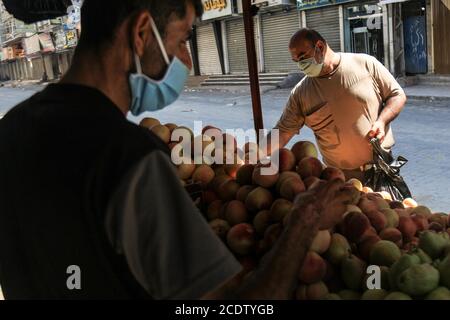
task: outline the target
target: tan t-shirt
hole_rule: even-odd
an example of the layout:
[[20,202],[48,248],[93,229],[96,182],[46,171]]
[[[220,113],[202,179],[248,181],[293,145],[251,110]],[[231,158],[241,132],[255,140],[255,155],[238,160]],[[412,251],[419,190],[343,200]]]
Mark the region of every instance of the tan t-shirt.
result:
[[[374,57],[362,54],[341,53],[341,61],[337,69],[331,74],[325,77],[314,78],[306,77],[293,89],[285,110],[276,128],[286,132],[299,133],[304,124],[314,131],[324,161],[327,165],[347,170],[352,170],[369,163],[373,160],[373,154],[367,136],[373,125],[377,120],[383,108],[385,102],[390,98],[403,94],[402,88],[388,70]],[[389,125],[386,129],[386,138],[382,147],[389,150],[395,143],[392,131]]]

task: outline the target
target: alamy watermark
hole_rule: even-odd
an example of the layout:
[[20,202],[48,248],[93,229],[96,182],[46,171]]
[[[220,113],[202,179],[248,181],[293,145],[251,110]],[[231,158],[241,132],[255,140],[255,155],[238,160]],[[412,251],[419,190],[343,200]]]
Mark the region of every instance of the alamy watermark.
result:
[[[275,129],[270,131],[271,138],[269,142],[266,138],[269,131],[260,129],[258,133],[252,129],[247,130],[243,129],[228,129],[224,131],[212,127],[204,129],[202,121],[194,121],[194,131],[184,127],[177,128],[172,132],[171,141],[173,145],[171,153],[172,162],[176,165],[187,164],[227,165],[240,164],[246,164],[261,165],[261,175],[273,175],[278,173],[279,169],[279,130]],[[259,144],[252,142],[258,134]],[[238,147],[247,144],[247,150]],[[196,136],[192,132],[201,132],[203,133]]]

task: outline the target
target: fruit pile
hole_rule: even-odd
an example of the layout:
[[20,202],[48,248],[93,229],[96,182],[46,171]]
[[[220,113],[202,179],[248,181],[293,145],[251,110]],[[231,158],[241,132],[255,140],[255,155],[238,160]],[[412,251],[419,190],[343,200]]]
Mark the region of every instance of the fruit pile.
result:
[[[370,188],[364,187],[360,181],[353,179],[346,182],[354,192],[353,200],[339,224],[327,230],[321,230],[313,242],[304,264],[298,274],[298,287],[295,298],[301,300],[371,300],[450,299],[450,217],[444,213],[432,213],[426,206],[419,206],[412,198],[401,202],[393,201],[389,194],[373,192]],[[298,142],[291,150],[281,149],[279,153],[279,172],[269,176],[261,174],[261,167],[248,163],[249,155],[258,150],[257,144],[247,143],[241,151],[235,142],[228,148],[235,160],[233,164],[219,165],[199,164],[182,164],[177,167],[179,176],[184,182],[193,181],[201,184],[203,189],[201,209],[213,230],[224,242],[243,265],[243,271],[229,286],[237,286],[249,276],[264,256],[274,245],[288,222],[294,199],[299,195],[337,177],[345,182],[345,177],[341,170],[324,166],[318,158],[318,152],[311,142]],[[142,126],[152,123],[151,130],[161,137],[173,149],[177,143],[170,143],[170,133],[177,126],[157,124],[155,119],[143,120]],[[371,278],[370,266],[377,266],[380,277],[378,285]],[[196,137],[192,133],[192,140],[202,139],[203,150],[215,142],[202,136]],[[368,288],[370,282],[380,289]]]

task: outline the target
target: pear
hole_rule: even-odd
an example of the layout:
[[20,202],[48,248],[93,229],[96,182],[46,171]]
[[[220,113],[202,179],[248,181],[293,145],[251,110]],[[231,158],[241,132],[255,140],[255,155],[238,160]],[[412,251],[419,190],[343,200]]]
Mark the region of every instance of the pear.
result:
[[415,255],[408,254],[404,255],[396,262],[391,266],[389,274],[389,282],[391,290],[397,290],[399,289],[396,282],[398,277],[402,274],[401,273],[410,267],[414,265],[417,265],[421,263],[421,262],[420,258],[416,255]]
[[427,295],[425,298],[425,300],[450,300],[450,291],[448,288],[444,287],[438,287]]
[[432,259],[436,259],[440,257],[449,241],[441,235],[435,232],[429,230],[421,233],[419,237],[419,247],[429,255]]
[[345,237],[340,234],[336,233],[331,236],[331,241],[330,246],[327,252],[326,253],[327,260],[328,260],[334,265],[340,265],[341,262],[344,258],[348,256],[351,251],[351,249],[350,245]]
[[439,271],[430,264],[417,264],[419,265],[414,265],[402,272],[396,282],[397,285],[401,291],[411,296],[421,296],[425,295],[429,293],[438,287],[440,278]]
[[384,300],[387,295],[389,294],[386,290],[380,289],[377,289],[373,290],[368,290],[364,292],[361,298],[361,300]]
[[409,296],[401,292],[392,292],[386,296],[384,300],[411,300],[413,299]]
[[344,258],[341,263],[341,276],[345,284],[349,289],[356,290],[360,289],[362,283],[364,278],[365,278],[367,266],[365,262],[353,255]]
[[438,264],[438,269],[440,273],[441,284],[447,287],[448,288],[450,288],[450,254]]

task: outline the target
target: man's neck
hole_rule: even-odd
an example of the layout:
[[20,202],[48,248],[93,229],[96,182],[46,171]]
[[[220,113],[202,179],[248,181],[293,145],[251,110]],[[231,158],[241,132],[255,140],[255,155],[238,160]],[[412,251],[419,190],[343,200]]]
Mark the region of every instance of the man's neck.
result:
[[114,61],[114,57],[99,58],[99,54],[95,54],[88,52],[77,52],[70,68],[66,75],[62,78],[61,83],[79,84],[97,89],[107,96],[120,110],[124,115],[128,114],[130,102],[130,92],[126,70],[120,70],[120,66],[123,65],[123,61],[120,62]]
[[341,60],[341,55],[336,53],[329,49],[330,51],[328,54],[328,58],[327,56],[326,61],[329,61],[329,63],[325,65],[321,75],[319,76],[324,77],[325,77],[331,74],[339,67]]

